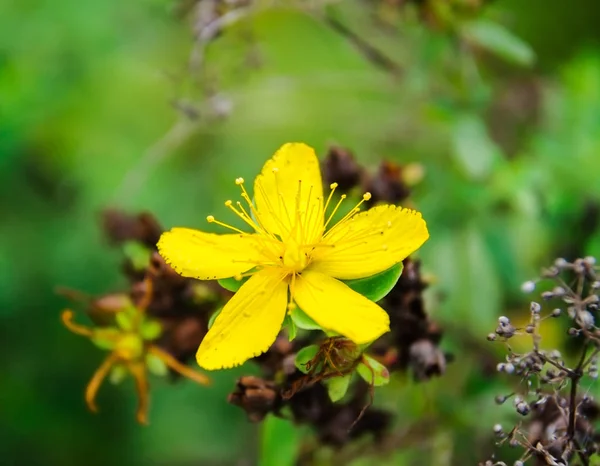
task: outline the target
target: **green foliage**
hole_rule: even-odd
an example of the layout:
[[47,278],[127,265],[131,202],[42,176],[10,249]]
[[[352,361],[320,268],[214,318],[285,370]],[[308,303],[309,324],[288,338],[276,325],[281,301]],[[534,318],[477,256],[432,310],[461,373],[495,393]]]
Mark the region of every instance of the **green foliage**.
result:
[[229,291],[233,292],[237,292],[241,287],[250,277],[244,277],[240,280],[234,277],[228,277],[230,278],[219,279],[218,282],[220,286]]
[[351,380],[354,374],[352,373],[346,375],[338,377],[334,377],[330,379],[325,382],[328,390],[328,394],[332,402],[336,402],[342,399],[346,393],[350,385]]
[[378,301],[385,297],[395,285],[402,274],[403,264],[399,263],[380,273],[370,277],[359,279],[343,281],[345,284],[355,291],[373,301]]
[[483,19],[479,19],[463,25],[462,32],[467,39],[506,60],[516,64],[529,67],[532,66],[535,60],[535,53],[529,45],[500,24]]
[[388,369],[383,365],[371,357],[363,354],[363,358],[357,367],[357,372],[366,382],[375,386],[379,386],[386,385],[389,381],[390,375]]
[[313,359],[317,354],[319,350],[319,345],[310,345],[305,347],[298,351],[295,358],[295,366],[302,372],[306,374],[308,373],[307,363]]
[[279,418],[273,415],[269,415],[262,424],[261,429],[261,439],[260,466],[292,466],[297,463],[295,459],[298,453],[300,445],[301,435],[300,431],[291,423],[284,419]]

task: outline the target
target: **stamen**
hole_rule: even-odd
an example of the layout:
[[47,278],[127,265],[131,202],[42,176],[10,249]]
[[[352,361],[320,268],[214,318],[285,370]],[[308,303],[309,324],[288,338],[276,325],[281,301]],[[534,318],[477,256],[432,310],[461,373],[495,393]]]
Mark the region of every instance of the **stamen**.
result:
[[237,177],[235,181],[236,185],[242,185],[244,183],[244,179],[241,177]]
[[72,310],[68,309],[61,314],[61,319],[64,325],[71,331],[76,334],[88,337],[93,337],[94,333],[90,328],[74,323],[73,320],[74,314]]
[[[257,183],[256,187],[257,186],[261,193],[266,204],[265,207],[269,211],[270,217],[276,221],[278,225],[281,229],[280,233],[283,234],[284,232],[287,233],[289,229],[289,226],[284,224],[280,216],[279,212],[276,211],[274,207],[271,203],[271,199],[266,193],[261,183]],[[279,196],[278,199],[279,202]]]
[[229,200],[225,202],[225,206],[227,207],[231,210],[247,224],[252,228],[258,233],[261,233],[262,231],[248,215],[242,212],[237,210],[232,204],[233,204],[231,200]]
[[[340,220],[332,228],[332,229],[327,232],[324,236],[325,237],[328,235],[338,227],[354,216],[354,215],[360,211],[360,206],[366,201],[370,200],[372,196],[370,192],[365,192],[363,195],[362,200],[352,209]],[[339,205],[341,200],[336,207],[336,211]],[[330,217],[327,223],[329,223]],[[335,209],[334,212],[335,214]]]
[[214,218],[214,216],[210,215],[206,217],[207,222],[210,223],[214,223],[216,224],[232,230],[238,233],[247,234],[247,233],[239,229],[219,221]]
[[339,201],[338,202],[330,215],[326,222],[325,221],[324,229],[326,229],[328,225],[339,208],[344,199],[346,199],[347,196],[344,194],[342,194]]
[[334,183],[330,184],[330,186],[331,191],[330,192],[324,207],[324,213],[326,212],[328,207],[336,188],[338,187],[338,183]]
[[262,222],[259,214],[250,197],[243,186],[241,184],[242,194],[242,198],[247,202],[250,209],[251,213],[253,213],[257,223],[265,234],[274,239],[276,239],[275,235],[268,230]]

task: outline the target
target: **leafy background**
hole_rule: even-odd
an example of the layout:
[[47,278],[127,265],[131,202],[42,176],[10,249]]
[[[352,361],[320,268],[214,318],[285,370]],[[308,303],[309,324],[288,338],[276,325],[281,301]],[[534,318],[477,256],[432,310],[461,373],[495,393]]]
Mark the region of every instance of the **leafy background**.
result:
[[[430,224],[431,238],[420,253],[426,271],[435,281],[428,295],[432,315],[448,328],[443,345],[457,357],[443,378],[420,385],[401,377],[377,394],[377,403],[398,412],[397,429],[413,432],[410,442],[387,454],[380,464],[474,464],[491,452],[491,426],[512,415],[492,402],[495,394],[506,389],[504,379],[483,375],[481,352],[498,315],[527,309],[518,286],[556,255],[599,254],[600,164],[600,9],[595,1],[499,0],[477,7],[478,1],[453,1],[462,8],[445,10],[442,1],[414,2],[431,5],[443,20],[435,27],[402,2],[368,1],[272,3],[260,1],[206,46],[201,68],[189,71],[194,15],[181,16],[182,4],[154,0],[89,2],[28,0],[0,5],[0,258],[1,386],[0,463],[10,465],[222,465],[287,464],[299,438],[310,439],[310,433],[283,425],[250,426],[243,412],[224,401],[236,378],[252,367],[217,373],[212,388],[153,380],[151,426],[142,428],[133,421],[134,395],[130,386],[104,387],[99,397],[100,415],[89,415],[83,403],[83,388],[102,356],[89,342],[69,334],[59,323],[59,312],[67,303],[53,292],[59,284],[99,294],[125,285],[116,272],[121,255],[107,246],[98,228],[98,212],[106,206],[152,210],[166,226],[204,227],[206,214],[224,215],[223,200],[235,195],[234,177],[251,178],[281,143],[301,139],[323,154],[331,142],[352,148],[361,162],[374,167],[382,157],[402,163],[419,162],[425,171],[413,199]],[[548,344],[559,344],[563,330],[549,327]],[[320,462],[330,465],[334,453],[324,449]],[[390,60],[382,64],[370,51],[374,47]],[[351,464],[371,464],[372,456]]]

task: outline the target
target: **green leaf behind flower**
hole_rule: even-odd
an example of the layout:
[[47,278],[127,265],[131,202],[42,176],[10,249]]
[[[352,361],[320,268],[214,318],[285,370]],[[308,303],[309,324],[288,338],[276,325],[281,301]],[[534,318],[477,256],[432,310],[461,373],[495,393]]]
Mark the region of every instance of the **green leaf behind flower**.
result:
[[377,302],[386,296],[396,284],[402,273],[403,269],[403,263],[399,263],[384,271],[370,277],[360,279],[343,281],[347,285],[353,290],[363,295],[372,301]]
[[235,293],[240,289],[243,284],[247,281],[249,277],[245,277],[239,280],[233,277],[226,278],[217,280],[220,286],[227,290]]
[[301,440],[302,432],[288,420],[284,420],[271,414],[263,421],[261,432],[261,439],[260,466],[292,466],[296,464],[296,460]]
[[309,373],[305,365],[314,358],[317,354],[320,348],[319,345],[310,345],[306,347],[301,349],[297,354],[295,360],[295,366],[302,372],[306,374]]
[[328,394],[332,402],[336,402],[342,399],[348,390],[353,373],[351,373],[344,376],[332,378],[326,381],[326,385],[328,390]]
[[357,365],[357,373],[368,383],[377,386],[386,385],[389,381],[389,370],[385,366],[374,359],[366,355],[363,355],[363,361]]
[[320,330],[321,328],[319,324],[318,324],[310,317],[303,311],[297,307],[290,312],[290,317],[295,325],[299,328],[305,330]]

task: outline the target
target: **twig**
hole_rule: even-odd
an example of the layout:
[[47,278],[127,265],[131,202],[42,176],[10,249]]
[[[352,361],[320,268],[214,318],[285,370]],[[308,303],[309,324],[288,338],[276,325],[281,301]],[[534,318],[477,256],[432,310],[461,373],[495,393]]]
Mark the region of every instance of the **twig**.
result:
[[114,196],[114,200],[126,199],[135,195],[146,180],[152,170],[167,156],[184,142],[193,132],[197,126],[197,122],[190,120],[186,118],[182,118],[177,121],[163,136],[150,147],[145,152],[141,157],[139,162],[126,173]]
[[395,76],[400,76],[403,71],[400,65],[381,51],[372,45],[363,37],[335,18],[326,13],[321,19],[336,32],[343,36],[356,47],[361,54],[370,62],[377,67]]

